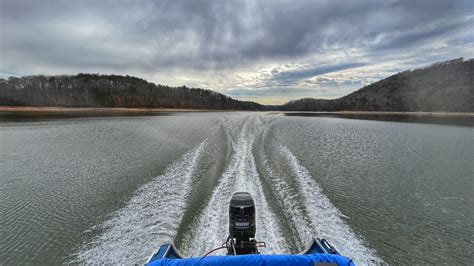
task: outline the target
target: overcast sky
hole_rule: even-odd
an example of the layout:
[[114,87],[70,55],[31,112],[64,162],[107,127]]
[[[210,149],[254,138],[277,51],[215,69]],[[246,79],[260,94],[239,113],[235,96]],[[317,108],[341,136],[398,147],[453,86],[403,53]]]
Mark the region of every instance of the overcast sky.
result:
[[235,98],[275,104],[302,97],[333,98],[340,97],[365,85],[401,71],[429,65],[435,62],[461,57],[474,58],[474,1],[427,0],[423,1],[370,0],[284,1],[222,1],[177,0],[143,1],[74,1],[0,0],[0,77],[46,74],[109,73],[134,75],[158,84],[206,88],[224,93]]

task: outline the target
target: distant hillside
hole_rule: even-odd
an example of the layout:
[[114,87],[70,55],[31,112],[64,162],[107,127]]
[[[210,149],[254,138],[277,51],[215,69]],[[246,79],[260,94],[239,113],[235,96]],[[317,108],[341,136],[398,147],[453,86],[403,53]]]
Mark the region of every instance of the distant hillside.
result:
[[73,76],[30,76],[19,78],[11,77],[6,80],[0,78],[0,105],[15,106],[51,106],[74,107],[113,107],[148,108],[180,108],[222,110],[271,110],[294,111],[431,111],[474,112],[474,59],[466,60],[461,58],[432,65],[426,68],[402,72],[364,87],[346,96],[332,100],[328,100],[308,98],[292,101],[280,106],[265,106],[252,102],[239,101],[219,93],[208,90],[183,87],[171,87],[153,84],[136,77],[113,75],[81,74]]
[[308,98],[292,101],[281,106],[279,110],[298,111],[341,111],[345,110],[352,111],[440,111],[463,112],[474,112],[474,59],[466,60],[458,59],[435,64],[426,68],[402,72],[364,87],[346,96],[332,100],[327,100]]
[[127,76],[111,75],[80,74],[73,76],[30,76],[19,78],[0,79],[0,105],[15,106],[51,106],[74,107],[113,107],[148,108],[181,108],[227,110],[259,110],[263,107],[256,103],[235,100],[225,95],[208,90],[183,87],[171,87],[153,84],[139,78]]

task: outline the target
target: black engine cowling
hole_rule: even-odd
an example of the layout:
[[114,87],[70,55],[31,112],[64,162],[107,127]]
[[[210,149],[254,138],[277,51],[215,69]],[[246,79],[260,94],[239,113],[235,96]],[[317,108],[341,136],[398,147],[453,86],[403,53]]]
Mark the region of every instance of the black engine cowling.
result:
[[233,194],[229,206],[229,241],[227,246],[229,254],[251,254],[258,253],[255,237],[256,229],[255,206],[253,199],[249,193],[245,192],[238,192]]

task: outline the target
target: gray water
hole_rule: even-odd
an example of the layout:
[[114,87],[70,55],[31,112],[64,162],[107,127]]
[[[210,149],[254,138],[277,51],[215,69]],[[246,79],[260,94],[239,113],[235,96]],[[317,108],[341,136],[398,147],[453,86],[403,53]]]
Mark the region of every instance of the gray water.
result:
[[11,122],[7,119],[0,123],[0,264],[55,264],[72,262],[87,263],[142,263],[162,241],[173,240],[184,254],[198,256],[222,243],[227,235],[227,208],[230,197],[234,191],[249,191],[255,199],[257,206],[257,238],[267,242],[268,247],[262,253],[287,253],[300,251],[312,235],[326,238],[342,253],[361,265],[382,262],[393,264],[418,263],[469,264],[474,258],[474,194],[474,133],[472,127],[344,119],[333,117],[311,117],[287,116],[277,113],[179,113],[162,116],[83,118]]

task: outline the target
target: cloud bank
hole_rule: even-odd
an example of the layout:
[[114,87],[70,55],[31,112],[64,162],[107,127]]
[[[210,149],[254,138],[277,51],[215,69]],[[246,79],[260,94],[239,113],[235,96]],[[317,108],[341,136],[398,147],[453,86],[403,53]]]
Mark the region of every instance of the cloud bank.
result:
[[349,1],[203,1],[199,0],[149,1],[70,1],[0,0],[0,77],[39,74],[75,74],[79,72],[110,73],[135,75],[156,83],[175,86],[182,85],[212,89],[237,98],[275,104],[302,97],[336,98],[377,80],[400,71],[458,57],[472,58],[474,54],[474,5],[471,1],[427,0],[387,1],[371,0]]

